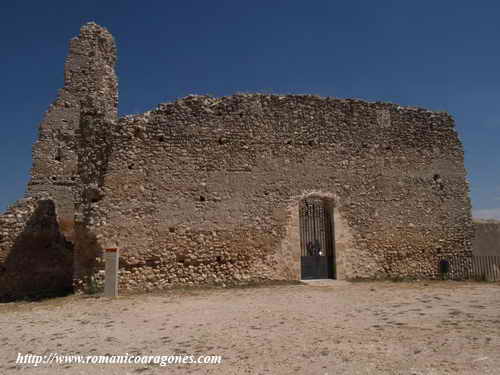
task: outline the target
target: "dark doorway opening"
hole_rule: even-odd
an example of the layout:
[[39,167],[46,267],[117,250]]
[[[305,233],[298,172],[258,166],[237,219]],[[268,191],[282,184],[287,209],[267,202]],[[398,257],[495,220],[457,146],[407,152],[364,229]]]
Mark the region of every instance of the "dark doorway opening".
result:
[[334,230],[332,216],[332,208],[327,199],[319,197],[309,197],[302,200],[299,205],[299,218],[300,232],[301,254],[301,279],[322,279],[335,278],[335,255]]
[[[61,230],[57,217],[55,203],[50,199],[36,201],[36,206],[30,217],[26,219],[23,230],[14,241],[4,262],[0,264],[0,303],[23,299],[34,300],[67,295],[73,292],[73,244],[67,240]],[[29,210],[30,206],[20,206],[20,209]]]

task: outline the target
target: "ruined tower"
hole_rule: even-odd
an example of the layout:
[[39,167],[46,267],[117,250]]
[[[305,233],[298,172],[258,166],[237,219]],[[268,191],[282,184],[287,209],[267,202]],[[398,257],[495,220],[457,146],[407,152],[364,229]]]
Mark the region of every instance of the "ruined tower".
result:
[[88,23],[81,28],[80,35],[70,41],[69,54],[66,61],[64,75],[64,86],[60,91],[58,97],[48,110],[40,126],[39,137],[33,148],[33,164],[31,180],[28,185],[28,196],[36,198],[48,196],[55,201],[58,217],[63,231],[71,235],[75,213],[75,205],[79,202],[82,188],[81,184],[80,169],[88,160],[79,161],[79,156],[92,158],[92,155],[78,155],[78,146],[83,137],[92,137],[86,119],[82,128],[81,119],[90,115],[94,118],[99,116],[115,120],[117,116],[117,80],[114,71],[116,60],[116,49],[113,37],[107,30],[94,23]]
[[71,289],[73,274],[73,251],[75,236],[75,214],[82,207],[84,200],[83,192],[89,183],[89,170],[95,152],[79,152],[81,144],[93,142],[99,132],[96,127],[103,125],[103,121],[117,121],[117,80],[114,71],[116,60],[116,49],[114,39],[106,29],[92,22],[82,26],[79,36],[71,40],[64,70],[64,85],[55,101],[51,104],[40,125],[38,139],[33,148],[33,164],[25,198],[12,206],[0,218],[0,298],[13,298],[29,294],[58,292]]

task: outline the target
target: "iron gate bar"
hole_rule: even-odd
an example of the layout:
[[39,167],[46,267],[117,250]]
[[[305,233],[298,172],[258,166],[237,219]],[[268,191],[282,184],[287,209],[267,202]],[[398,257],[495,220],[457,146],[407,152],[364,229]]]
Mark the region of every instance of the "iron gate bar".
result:
[[299,205],[299,217],[301,253],[301,260],[302,278],[332,278],[334,275],[333,247],[334,243],[332,236],[332,230],[331,215],[325,199],[314,197],[310,197],[301,201]]
[[500,281],[500,256],[470,256],[454,255],[440,259],[440,265],[442,261],[448,261],[450,265],[448,274],[439,269],[439,273],[444,277],[454,280],[479,280]]

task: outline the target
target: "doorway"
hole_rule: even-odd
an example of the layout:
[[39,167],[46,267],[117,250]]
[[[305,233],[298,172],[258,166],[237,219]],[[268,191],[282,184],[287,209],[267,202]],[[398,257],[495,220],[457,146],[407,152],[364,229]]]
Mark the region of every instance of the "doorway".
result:
[[335,254],[334,231],[332,216],[333,216],[333,210],[330,203],[327,199],[319,197],[307,197],[300,202],[299,207],[300,242],[301,246],[301,279],[332,279],[336,277],[335,266]]

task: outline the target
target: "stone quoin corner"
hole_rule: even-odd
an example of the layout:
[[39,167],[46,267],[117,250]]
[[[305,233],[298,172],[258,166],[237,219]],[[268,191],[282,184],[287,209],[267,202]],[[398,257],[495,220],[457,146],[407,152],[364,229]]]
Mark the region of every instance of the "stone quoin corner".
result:
[[120,249],[120,290],[131,291],[160,289],[184,285],[225,284],[295,280],[317,276],[342,279],[438,278],[438,260],[447,255],[471,256],[473,229],[462,147],[450,114],[388,103],[302,95],[239,94],[227,97],[189,96],[137,115],[118,117],[118,85],[115,70],[117,52],[113,36],[103,27],[91,22],[83,26],[78,37],[71,39],[64,71],[64,86],[44,116],[33,151],[33,166],[25,197],[0,216],[0,300],[10,300],[47,291],[87,291],[101,281],[105,248]]

